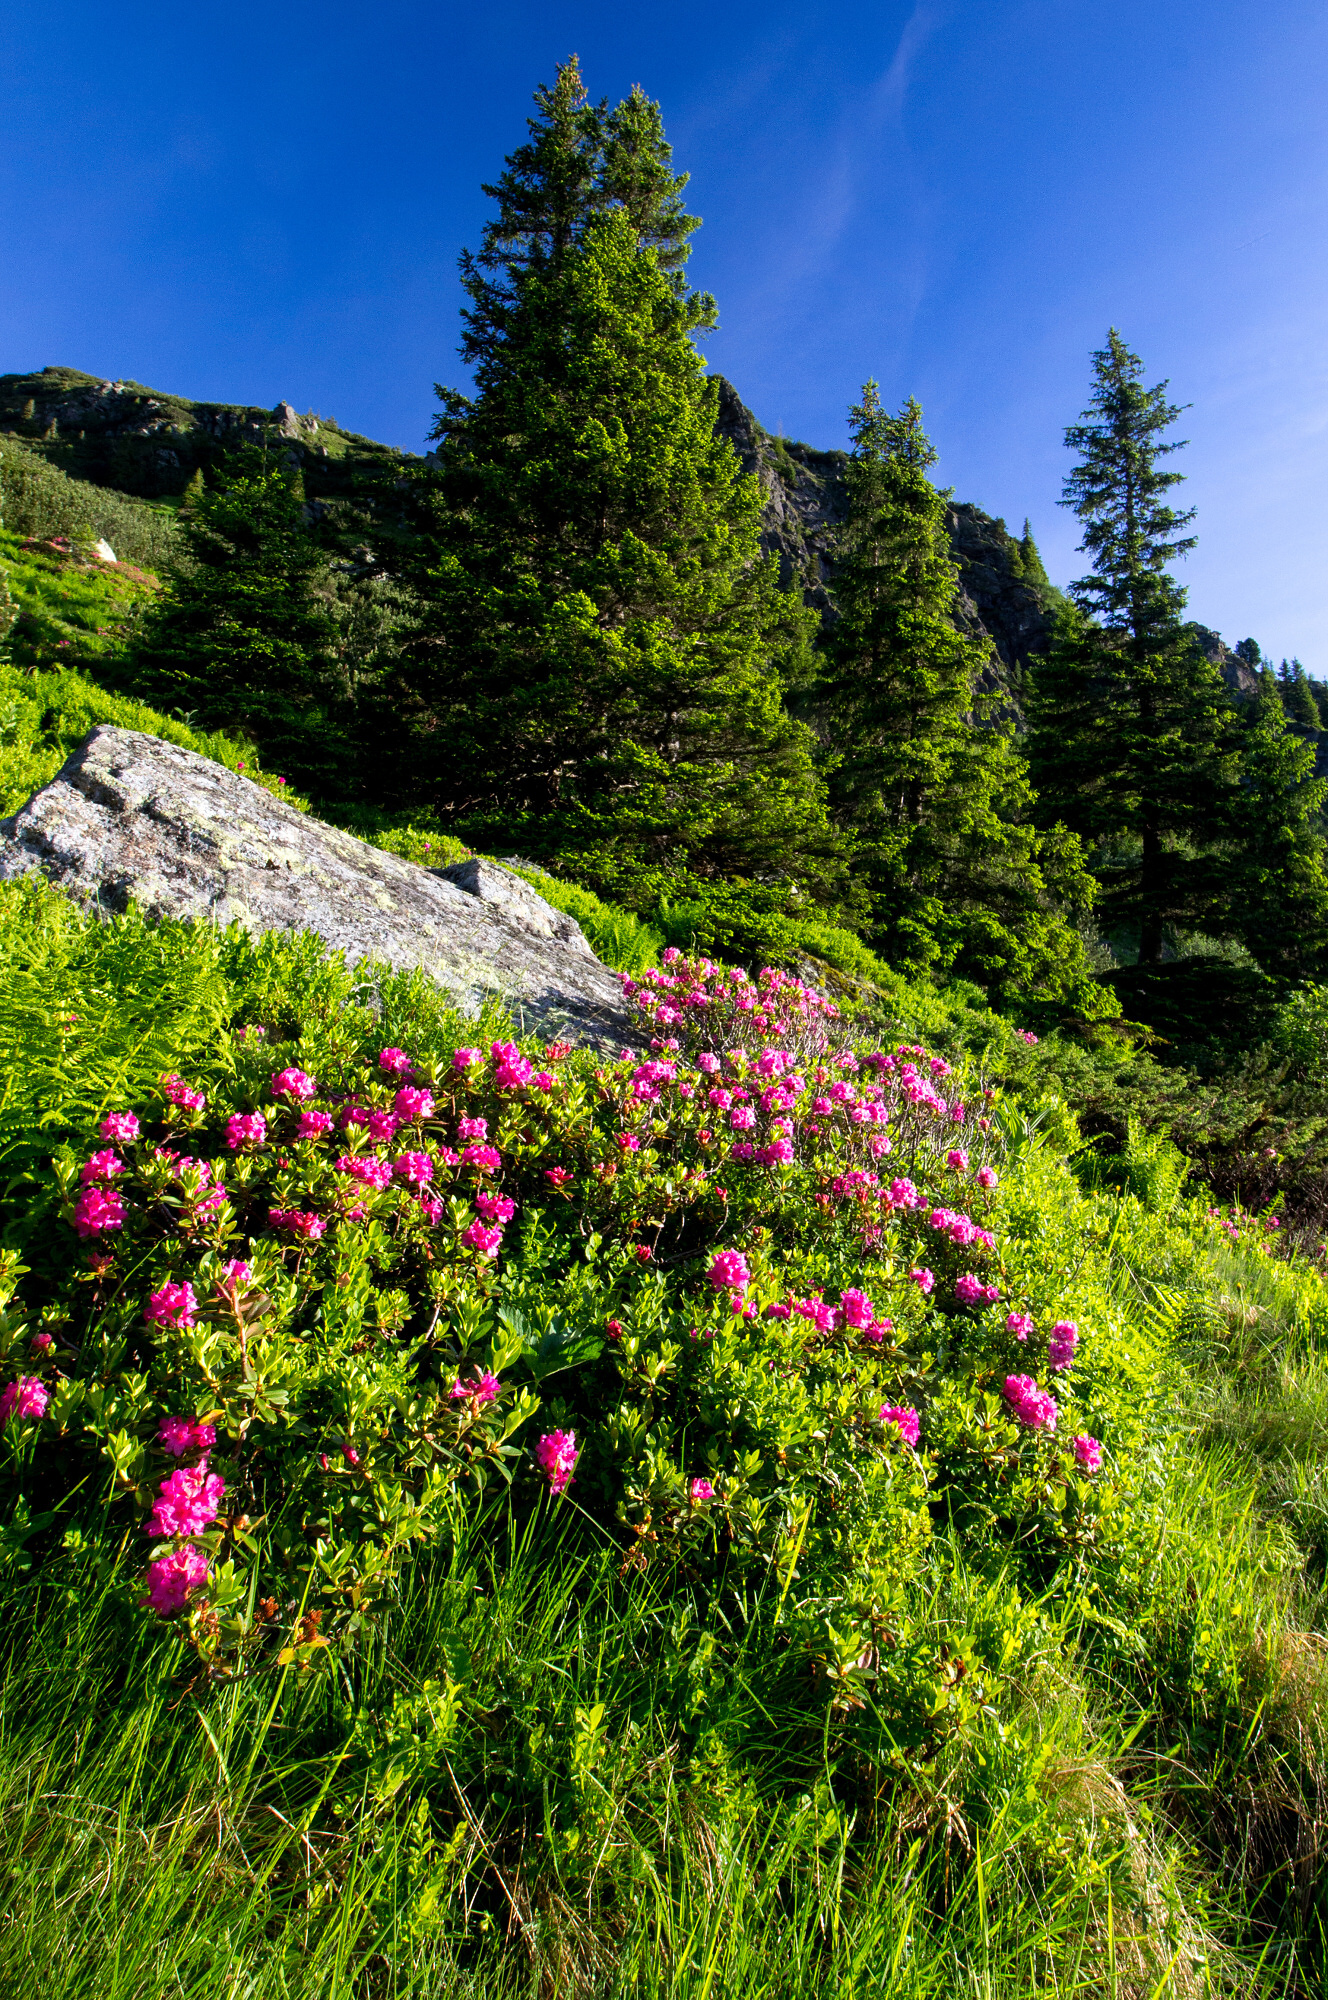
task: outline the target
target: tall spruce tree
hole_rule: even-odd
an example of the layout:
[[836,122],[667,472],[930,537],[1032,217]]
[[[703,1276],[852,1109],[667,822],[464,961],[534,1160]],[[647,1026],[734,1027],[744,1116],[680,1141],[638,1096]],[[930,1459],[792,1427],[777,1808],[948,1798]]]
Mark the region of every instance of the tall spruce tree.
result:
[[870,883],[875,939],[890,962],[954,970],[982,980],[1000,994],[1036,991],[1095,1013],[1111,1010],[1090,979],[1082,940],[1064,912],[1090,904],[1093,886],[1080,865],[1076,840],[1060,832],[1040,838],[1031,822],[1031,792],[1008,724],[989,716],[993,703],[978,690],[990,649],[955,628],[958,577],[946,528],[944,499],[926,475],[936,457],[913,399],[895,416],[884,410],[874,381],[850,414],[847,519],[837,538],[832,588],[838,617],[823,641],[822,726],[833,755],[831,807],[854,841],[856,864]]
[[250,448],[212,488],[190,485],[190,507],[180,515],[184,554],[137,630],[127,670],[133,689],[159,707],[188,714],[199,727],[231,729],[251,736],[301,783],[325,786],[340,756],[334,719],[337,691],[333,654],[335,627],[320,589],[327,561],[309,533],[299,478],[268,463],[258,448]]
[[420,518],[409,581],[428,608],[401,687],[424,758],[417,777],[443,812],[483,839],[576,858],[582,873],[623,893],[632,880],[724,875],[831,879],[834,846],[807,730],[784,712],[779,664],[805,650],[810,619],[759,550],[760,492],[714,429],[717,400],[692,336],[714,322],[713,301],[686,292],[681,269],[690,230],[656,111],[637,92],[611,115],[588,105],[573,66],[536,97],[540,115],[493,192],[500,206],[477,257],[462,262],[469,299],[464,350],[474,369],[474,396],[443,391],[436,468],[415,483]]
[[1271,667],[1263,666],[1255,695],[1239,711],[1240,780],[1227,799],[1229,818],[1222,880],[1226,896],[1223,931],[1239,939],[1264,969],[1288,980],[1316,969],[1328,945],[1328,881],[1321,828],[1328,781],[1316,778],[1314,743],[1293,726]]
[[1114,937],[1135,942],[1141,964],[1158,963],[1170,930],[1212,928],[1224,906],[1222,844],[1237,767],[1234,714],[1218,669],[1201,652],[1180,622],[1186,594],[1166,566],[1195,545],[1185,533],[1193,512],[1173,509],[1166,496],[1182,477],[1163,463],[1181,444],[1163,437],[1182,412],[1167,400],[1167,383],[1144,387],[1142,364],[1113,328],[1093,358],[1094,392],[1083,421],[1066,429],[1066,444],[1081,457],[1065,481],[1063,503],[1078,512],[1093,573],[1071,586],[1075,609],[1060,620],[1052,646],[1031,679],[1028,757],[1044,816],[1064,821],[1091,847],[1107,929]]

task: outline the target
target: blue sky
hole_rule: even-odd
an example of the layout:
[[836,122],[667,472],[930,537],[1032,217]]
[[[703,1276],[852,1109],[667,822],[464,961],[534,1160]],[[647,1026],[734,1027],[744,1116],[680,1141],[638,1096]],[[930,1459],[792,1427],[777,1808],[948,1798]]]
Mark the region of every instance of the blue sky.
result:
[[575,49],[595,95],[619,96],[637,80],[658,99],[703,227],[690,269],[721,305],[708,355],[768,425],[822,446],[845,442],[845,411],[870,374],[893,404],[916,393],[941,456],[937,477],[1018,528],[1029,514],[1054,579],[1080,573],[1075,521],[1056,505],[1067,461],[1060,435],[1087,397],[1089,353],[1113,322],[1188,410],[1182,459],[1201,542],[1182,568],[1194,617],[1328,676],[1328,118],[1328,7],[1315,0],[903,0],[903,4],[770,0],[663,6],[346,4],[66,5],[57,20],[34,0],[9,0],[5,30],[6,112],[0,151],[0,371],[63,363],[196,396],[269,404],[282,395],[381,439],[418,449],[431,418],[433,380],[458,381],[456,252],[477,239],[486,208],[480,189],[521,135],[532,88]]

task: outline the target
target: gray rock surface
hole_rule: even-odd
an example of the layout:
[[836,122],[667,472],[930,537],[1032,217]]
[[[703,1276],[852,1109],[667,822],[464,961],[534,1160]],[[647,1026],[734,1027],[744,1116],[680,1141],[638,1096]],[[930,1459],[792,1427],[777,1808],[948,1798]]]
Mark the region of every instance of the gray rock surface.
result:
[[117,913],[133,902],[151,915],[242,924],[253,932],[313,930],[352,964],[369,959],[399,970],[419,967],[469,1015],[496,995],[525,1029],[618,1047],[633,1034],[617,976],[596,959],[576,922],[553,909],[524,880],[489,862],[471,861],[441,872],[419,867],[310,817],[214,762],[143,733],[103,725],[93,730],[51,783],[0,825],[0,880],[39,871],[86,905]]

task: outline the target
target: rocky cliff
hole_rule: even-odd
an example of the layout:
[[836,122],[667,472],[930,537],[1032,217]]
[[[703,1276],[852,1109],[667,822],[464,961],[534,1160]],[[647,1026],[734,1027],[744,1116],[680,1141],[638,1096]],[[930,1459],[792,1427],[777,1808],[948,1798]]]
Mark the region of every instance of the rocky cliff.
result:
[[[728,382],[717,377],[720,397],[717,430],[733,444],[745,469],[759,480],[765,501],[763,547],[779,557],[784,581],[798,580],[810,605],[830,616],[834,533],[845,517],[847,453],[784,440],[765,431]],[[952,548],[961,575],[956,621],[975,636],[989,638],[994,652],[993,684],[1016,696],[1029,656],[1045,648],[1057,594],[1023,575],[1019,543],[999,520],[968,503],[951,503],[946,513]]]
[[70,368],[48,367],[36,373],[0,375],[0,431],[15,435],[71,476],[146,498],[179,494],[197,470],[219,462],[238,444],[264,442],[290,465],[303,471],[310,494],[334,496],[347,488],[357,469],[401,460],[401,452],[342,430],[335,420],[311,413],[301,415],[284,399],[271,408],[198,401],[153,390],[131,381],[105,379]]
[[351,964],[367,961],[399,970],[419,968],[471,1016],[491,997],[503,1002],[523,1029],[618,1047],[633,1034],[619,979],[596,959],[579,927],[508,870],[476,859],[439,872],[415,865],[310,818],[247,780],[189,751],[139,732],[104,726],[94,729],[51,782],[0,826],[0,881],[39,871],[86,906],[114,913],[132,901],[150,915],[244,925],[253,932],[312,930]]

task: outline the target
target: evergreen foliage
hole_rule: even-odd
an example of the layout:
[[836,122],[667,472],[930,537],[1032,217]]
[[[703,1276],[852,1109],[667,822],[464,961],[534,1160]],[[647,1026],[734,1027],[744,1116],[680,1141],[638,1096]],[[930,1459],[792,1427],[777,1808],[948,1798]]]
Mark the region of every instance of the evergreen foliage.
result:
[[1162,439],[1181,411],[1166,400],[1167,383],[1144,387],[1141,363],[1112,328],[1106,346],[1093,355],[1094,393],[1083,422],[1067,428],[1066,443],[1082,457],[1065,481],[1064,503],[1079,513],[1094,573],[1071,586],[1076,607],[1060,619],[1052,647],[1034,675],[1030,698],[1030,761],[1044,819],[1061,818],[1093,848],[1108,932],[1136,941],[1141,963],[1159,962],[1169,930],[1220,924],[1222,868],[1213,859],[1236,774],[1234,720],[1221,676],[1181,627],[1185,595],[1166,565],[1195,544],[1183,531],[1193,514],[1174,510],[1165,496],[1183,477],[1158,463],[1181,445]]
[[161,708],[188,715],[202,729],[225,729],[254,737],[272,761],[282,761],[299,779],[325,787],[338,762],[331,718],[337,695],[333,668],[334,624],[318,592],[327,561],[306,527],[301,482],[254,451],[243,454],[216,487],[198,490],[180,524],[184,553],[170,573],[170,592],[148,609],[134,637],[128,673],[134,691]]
[[[510,844],[538,857],[570,853],[595,884],[650,901],[664,884],[731,876],[794,877],[811,872],[833,894],[836,853],[806,731],[783,708],[785,675],[799,666],[812,620],[759,553],[760,493],[714,430],[717,399],[692,337],[714,321],[713,301],[685,293],[679,273],[687,229],[653,109],[635,97],[604,122],[580,101],[578,80],[565,69],[495,193],[502,204],[479,256],[462,262],[471,303],[464,351],[475,367],[475,397],[444,391],[436,469],[415,479],[418,534],[405,553],[402,571],[423,604],[419,637],[404,666],[392,714],[411,713],[424,754],[409,783],[479,844]],[[594,148],[606,132],[602,172]]]
[[833,755],[831,794],[835,814],[853,837],[855,862],[871,887],[874,940],[889,963],[958,971],[1002,993],[1020,987],[1094,1010],[1101,1002],[1089,979],[1081,939],[1055,904],[1086,911],[1093,897],[1074,839],[1059,828],[1040,839],[1031,822],[1032,794],[1008,725],[990,716],[991,701],[978,691],[988,649],[957,631],[953,619],[958,573],[948,549],[944,499],[926,476],[935,457],[912,399],[896,417],[885,412],[874,381],[852,411],[848,517],[838,539],[834,583],[838,618],[825,637],[820,688]]

